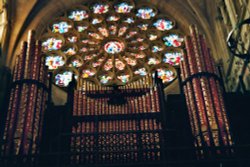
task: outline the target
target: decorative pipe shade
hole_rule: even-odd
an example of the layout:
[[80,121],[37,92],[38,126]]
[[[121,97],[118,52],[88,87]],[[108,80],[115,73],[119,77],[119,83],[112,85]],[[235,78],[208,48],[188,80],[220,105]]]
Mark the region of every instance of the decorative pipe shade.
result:
[[[186,99],[192,132],[194,137],[194,143],[197,150],[197,154],[198,158],[210,157],[213,155],[215,156],[229,154],[233,152],[231,149],[221,149],[222,147],[227,148],[233,144],[230,132],[229,125],[224,102],[223,97],[223,93],[222,88],[220,84],[220,79],[217,73],[214,61],[206,44],[204,35],[200,35],[198,32],[197,27],[193,26],[190,26],[190,35],[185,37],[185,42],[186,48],[183,52],[183,60],[181,63],[181,74],[183,82],[183,87]],[[206,151],[210,149],[203,150],[204,147],[211,148],[216,148],[212,151]]]
[[13,81],[10,92],[10,99],[7,118],[6,122],[2,148],[2,152],[4,156],[13,155],[25,155],[38,153],[38,146],[40,142],[41,136],[41,131],[47,96],[47,69],[45,66],[45,59],[41,53],[41,44],[39,41],[35,41],[34,36],[34,32],[30,30],[28,37],[28,42],[23,42],[21,48],[21,53],[17,56],[13,73]]

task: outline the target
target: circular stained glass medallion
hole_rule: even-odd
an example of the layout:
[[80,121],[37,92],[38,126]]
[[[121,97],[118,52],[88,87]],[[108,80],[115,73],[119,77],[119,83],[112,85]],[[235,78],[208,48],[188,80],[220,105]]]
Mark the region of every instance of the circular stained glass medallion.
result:
[[104,49],[107,53],[111,54],[115,54],[119,53],[123,51],[125,47],[124,43],[119,41],[109,41],[105,44],[104,45]]

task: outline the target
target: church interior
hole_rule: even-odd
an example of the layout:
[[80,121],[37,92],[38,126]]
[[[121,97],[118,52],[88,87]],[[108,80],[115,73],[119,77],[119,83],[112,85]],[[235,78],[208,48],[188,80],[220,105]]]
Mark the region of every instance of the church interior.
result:
[[250,116],[248,103],[250,98],[250,0],[79,0],[0,0],[0,167],[97,167],[101,166],[114,167],[137,167],[142,166],[165,167],[250,167]]

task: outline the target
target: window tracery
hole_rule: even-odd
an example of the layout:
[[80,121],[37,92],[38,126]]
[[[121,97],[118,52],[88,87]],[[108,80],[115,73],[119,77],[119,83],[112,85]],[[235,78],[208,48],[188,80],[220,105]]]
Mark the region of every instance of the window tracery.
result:
[[[100,85],[123,85],[139,79],[150,73],[159,72],[158,77],[162,79],[164,83],[171,83],[176,77],[176,70],[171,66],[178,66],[182,56],[180,51],[174,49],[183,46],[183,37],[176,29],[175,21],[166,16],[160,15],[158,10],[150,4],[145,3],[138,6],[134,0],[124,0],[122,1],[108,1],[94,2],[87,6],[78,6],[72,10],[66,11],[64,15],[54,20],[48,27],[48,31],[42,38],[42,46],[46,56],[46,64],[50,70],[55,70],[55,84],[64,87],[68,85],[73,73],[77,72],[78,78],[88,79]],[[58,52],[61,55],[51,54],[54,52]],[[61,71],[58,73],[58,68]]]

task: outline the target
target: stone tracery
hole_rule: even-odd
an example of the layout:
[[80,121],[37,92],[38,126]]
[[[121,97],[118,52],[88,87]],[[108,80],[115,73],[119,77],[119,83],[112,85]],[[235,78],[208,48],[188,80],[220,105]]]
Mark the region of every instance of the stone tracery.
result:
[[180,33],[175,30],[175,22],[167,17],[160,14],[155,7],[147,3],[137,6],[135,2],[131,0],[123,0],[125,1],[113,2],[109,1],[101,2],[94,2],[87,6],[79,6],[66,12],[63,16],[56,19],[49,25],[47,33],[42,37],[43,45],[43,51],[47,54],[46,63],[50,70],[55,70],[55,83],[63,87],[67,86],[68,80],[64,80],[65,77],[57,77],[69,74],[75,73],[81,78],[86,79],[101,85],[123,85],[139,79],[150,73],[154,74],[154,71],[159,71],[161,75],[158,76],[162,78],[164,83],[171,83],[176,77],[175,69],[171,66],[178,66],[181,58],[181,53],[176,48],[183,46],[183,39]]

